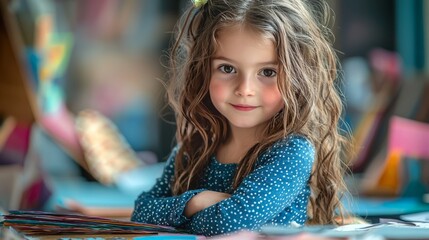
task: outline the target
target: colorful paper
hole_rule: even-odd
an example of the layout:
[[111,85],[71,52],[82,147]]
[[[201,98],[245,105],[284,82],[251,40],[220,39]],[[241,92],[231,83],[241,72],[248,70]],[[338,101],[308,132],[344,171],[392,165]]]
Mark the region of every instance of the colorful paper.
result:
[[67,234],[147,234],[170,233],[178,233],[185,232],[172,227],[119,220],[75,214],[71,214],[53,213],[37,211],[10,211],[10,213],[3,216],[3,226],[8,227],[12,227],[17,231],[29,236]]

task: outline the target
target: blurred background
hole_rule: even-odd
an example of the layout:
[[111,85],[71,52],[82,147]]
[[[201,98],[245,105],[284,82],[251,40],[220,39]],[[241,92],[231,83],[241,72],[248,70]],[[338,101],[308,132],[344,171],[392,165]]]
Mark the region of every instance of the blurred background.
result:
[[[52,0],[1,0],[0,35],[0,209],[37,209],[53,211],[73,211],[101,216],[128,217],[132,209],[134,199],[141,191],[149,189],[160,174],[164,163],[174,143],[174,117],[167,107],[163,83],[167,78],[167,53],[176,21],[189,1],[145,0],[94,0],[88,1]],[[342,129],[353,135],[353,150],[344,154],[350,165],[348,181],[355,204],[348,209],[364,217],[396,216],[401,214],[428,210],[429,174],[429,88],[427,75],[429,71],[429,1],[421,0],[327,0],[335,16],[332,29],[342,68],[338,88],[343,92],[344,110]],[[371,201],[376,198],[382,200],[375,205]]]

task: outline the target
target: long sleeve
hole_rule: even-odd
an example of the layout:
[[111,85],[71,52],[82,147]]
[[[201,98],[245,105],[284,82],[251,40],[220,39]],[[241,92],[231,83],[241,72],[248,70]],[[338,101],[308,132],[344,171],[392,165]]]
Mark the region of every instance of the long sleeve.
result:
[[189,191],[177,196],[172,196],[170,184],[171,184],[171,180],[174,175],[174,160],[177,150],[178,149],[174,149],[171,154],[168,160],[162,176],[157,180],[155,185],[150,191],[141,193],[136,200],[134,210],[131,219],[132,221],[177,227],[189,221],[183,214],[187,202],[195,195],[204,190],[205,189],[193,190]]
[[[224,200],[199,212],[193,216],[188,226],[193,233],[208,235],[216,235],[231,232],[242,229],[250,229],[254,230],[259,228],[273,218],[280,217],[285,218],[280,222],[289,223],[296,218],[304,218],[297,221],[304,222],[306,217],[306,208],[309,193],[308,182],[314,160],[314,149],[312,144],[305,138],[295,136],[289,140],[276,143],[267,153],[262,155],[254,171],[246,177],[230,198]],[[295,205],[302,205],[301,212],[294,215],[293,211],[298,211]],[[286,208],[292,209],[290,213],[282,215]],[[307,194],[301,194],[307,190]]]

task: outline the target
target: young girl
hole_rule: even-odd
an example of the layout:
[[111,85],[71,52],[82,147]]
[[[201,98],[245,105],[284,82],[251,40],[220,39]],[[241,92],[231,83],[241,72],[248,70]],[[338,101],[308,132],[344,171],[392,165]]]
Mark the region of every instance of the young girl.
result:
[[329,30],[322,22],[328,9],[324,4],[316,4],[314,0],[210,0],[195,2],[183,17],[177,32],[177,40],[172,50],[171,59],[172,75],[169,96],[177,118],[177,145],[170,155],[163,175],[149,192],[142,193],[136,201],[132,221],[174,226],[185,229],[195,234],[214,235],[236,231],[242,229],[257,230],[264,225],[288,225],[293,222],[300,224],[334,224],[344,186],[342,176],[344,168],[340,156],[340,148],[345,141],[338,131],[338,123],[342,108],[340,99],[335,87],[335,80],[337,76],[336,55],[329,41]]

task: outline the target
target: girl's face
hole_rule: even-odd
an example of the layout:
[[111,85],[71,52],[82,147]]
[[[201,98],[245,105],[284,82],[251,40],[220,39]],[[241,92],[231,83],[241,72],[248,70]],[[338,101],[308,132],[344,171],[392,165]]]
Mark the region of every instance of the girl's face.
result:
[[232,128],[243,128],[257,130],[262,127],[284,107],[284,103],[277,84],[278,63],[274,43],[269,39],[250,29],[237,25],[221,30],[217,35],[218,47],[211,61],[211,76],[209,90],[212,103],[221,114],[226,117]]

